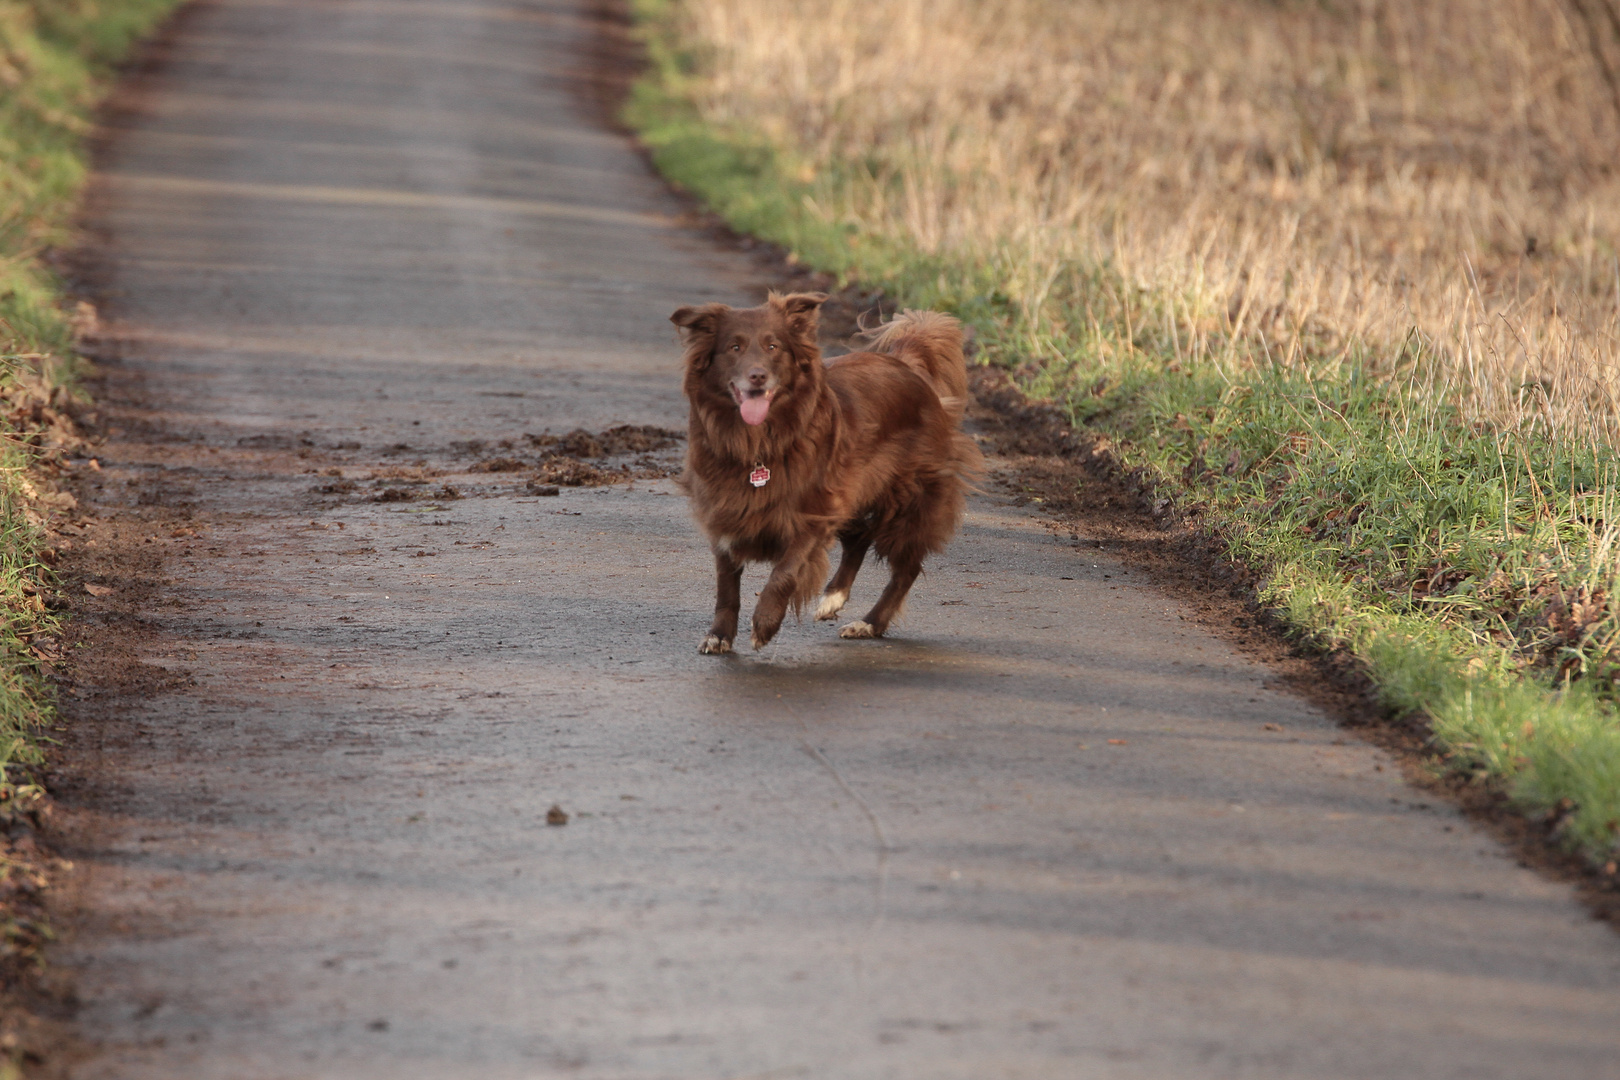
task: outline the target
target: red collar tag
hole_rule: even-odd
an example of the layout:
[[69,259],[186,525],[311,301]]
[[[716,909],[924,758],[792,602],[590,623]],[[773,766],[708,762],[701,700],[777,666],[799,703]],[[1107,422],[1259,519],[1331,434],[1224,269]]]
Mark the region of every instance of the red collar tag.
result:
[[771,476],[770,470],[762,464],[758,464],[749,475],[749,482],[756,488],[763,487],[769,480]]

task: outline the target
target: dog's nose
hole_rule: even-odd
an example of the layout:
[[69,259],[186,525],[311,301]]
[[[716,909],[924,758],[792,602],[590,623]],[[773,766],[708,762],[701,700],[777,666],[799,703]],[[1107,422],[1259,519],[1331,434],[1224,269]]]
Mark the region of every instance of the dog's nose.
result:
[[768,379],[768,374],[764,368],[760,367],[754,367],[748,374],[748,379],[752,388],[761,389],[764,387]]

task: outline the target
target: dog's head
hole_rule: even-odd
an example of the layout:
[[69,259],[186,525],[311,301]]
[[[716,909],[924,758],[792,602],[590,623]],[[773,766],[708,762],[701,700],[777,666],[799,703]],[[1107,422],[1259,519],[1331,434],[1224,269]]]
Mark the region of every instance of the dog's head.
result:
[[764,424],[774,408],[778,414],[788,407],[788,399],[803,398],[820,385],[821,360],[816,333],[820,306],[828,297],[821,293],[771,294],[764,305],[740,310],[721,304],[681,307],[670,318],[683,332],[686,364],[685,391],[693,405],[721,411],[729,406],[745,424],[756,427]]

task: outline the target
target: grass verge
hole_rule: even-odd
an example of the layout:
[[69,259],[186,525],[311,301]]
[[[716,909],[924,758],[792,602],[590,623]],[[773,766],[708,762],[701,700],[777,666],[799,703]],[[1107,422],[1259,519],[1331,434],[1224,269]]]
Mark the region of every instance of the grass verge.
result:
[[[94,315],[87,306],[66,303],[60,281],[42,259],[47,251],[70,240],[70,222],[87,172],[86,137],[92,129],[91,114],[113,75],[113,64],[175,7],[178,0],[0,0],[0,616],[0,896],[0,988],[10,994],[39,967],[41,947],[50,936],[39,901],[55,866],[35,845],[33,836],[45,804],[38,771],[54,716],[48,677],[62,647],[63,622],[52,610],[53,581],[45,526],[53,512],[72,506],[71,496],[54,491],[51,478],[72,465],[71,456],[80,446],[72,416],[84,403],[75,389],[74,337]],[[15,1029],[9,1009],[0,1029],[0,1077],[13,1075],[27,1055],[26,1039]]]
[[665,176],[701,199],[736,229],[785,245],[805,264],[881,289],[905,305],[951,309],[977,326],[986,359],[1010,368],[1030,394],[1052,399],[1155,485],[1160,497],[1221,541],[1229,555],[1261,574],[1260,598],[1296,633],[1324,649],[1348,649],[1363,663],[1392,710],[1426,715],[1443,767],[1504,789],[1559,840],[1614,876],[1620,830],[1620,727],[1615,714],[1620,647],[1617,601],[1617,463],[1606,445],[1546,435],[1557,425],[1535,423],[1536,382],[1522,388],[1525,422],[1486,424],[1465,414],[1434,385],[1448,373],[1433,341],[1414,331],[1398,348],[1354,344],[1277,352],[1267,334],[1233,329],[1198,293],[1143,286],[1103,259],[1032,263],[1014,245],[932,254],[902,230],[878,228],[840,211],[850,185],[870,178],[869,162],[808,161],[791,143],[703,116],[693,102],[705,59],[665,0],[638,0],[636,11],[651,61],[625,112]]

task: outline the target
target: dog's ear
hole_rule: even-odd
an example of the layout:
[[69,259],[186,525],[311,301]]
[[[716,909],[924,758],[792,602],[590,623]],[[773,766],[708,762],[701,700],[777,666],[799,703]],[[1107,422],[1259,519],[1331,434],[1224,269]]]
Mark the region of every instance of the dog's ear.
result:
[[680,307],[670,317],[670,321],[680,328],[685,346],[685,360],[690,367],[700,370],[706,367],[712,358],[713,347],[721,316],[732,309],[718,302],[702,305]]
[[814,292],[813,293],[775,294],[770,295],[770,303],[783,313],[793,330],[803,333],[814,329],[818,322],[820,306],[827,301],[828,295],[824,293]]
[[812,293],[777,294],[772,292],[768,302],[781,313],[789,331],[797,340],[798,348],[794,350],[798,358],[800,369],[807,371],[818,361],[820,356],[816,332],[819,320],[819,308],[828,298],[828,294],[816,292]]
[[720,315],[729,310],[727,305],[715,303],[701,305],[680,307],[670,317],[670,321],[688,333],[706,333],[712,335],[715,331]]

